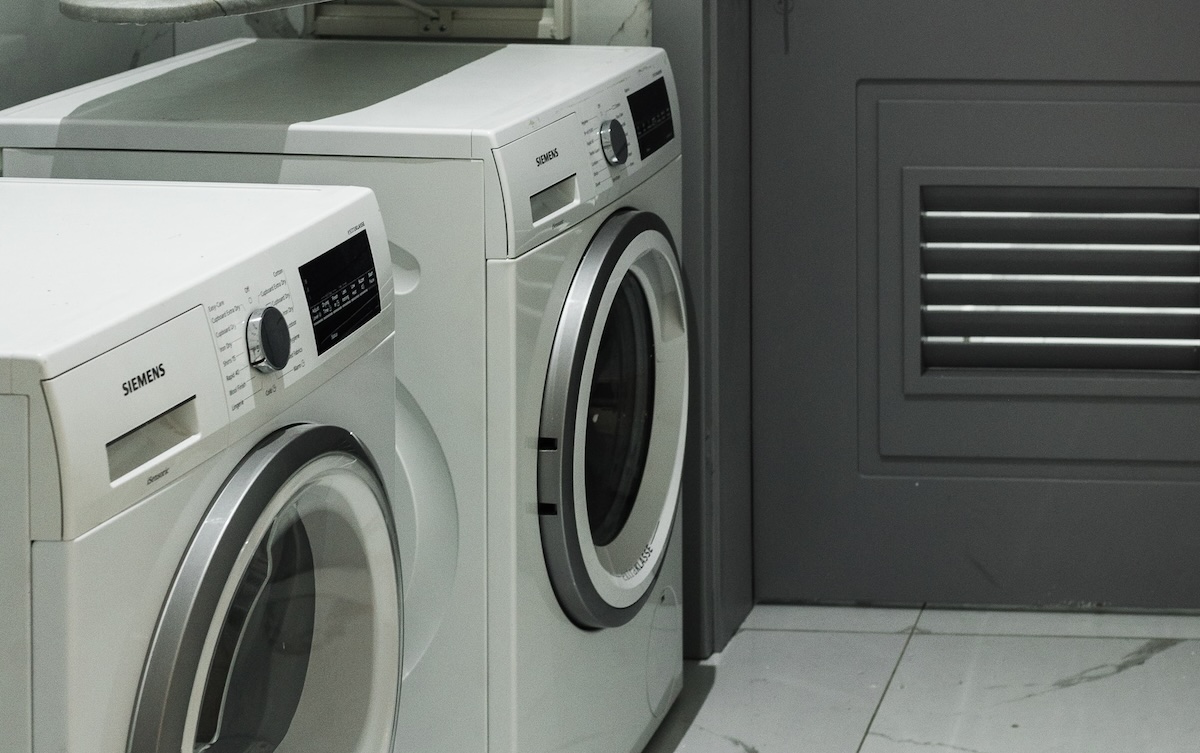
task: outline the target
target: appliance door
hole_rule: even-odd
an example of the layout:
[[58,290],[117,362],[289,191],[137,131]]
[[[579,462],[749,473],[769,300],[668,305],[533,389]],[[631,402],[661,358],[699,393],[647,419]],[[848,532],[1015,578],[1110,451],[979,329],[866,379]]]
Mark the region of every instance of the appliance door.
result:
[[400,682],[401,650],[401,587],[395,532],[385,487],[368,452],[354,435],[342,428],[310,424],[290,426],[267,437],[244,459],[226,481],[198,529],[180,565],[156,627],[138,693],[128,745],[130,753],[391,753]]
[[553,590],[567,615],[583,628],[617,627],[631,621],[650,594],[661,566],[677,511],[686,427],[688,351],[683,289],[673,241],[663,220],[652,213],[625,210],[606,220],[592,240],[572,280],[554,338],[542,404],[538,464],[538,510],[543,548]]

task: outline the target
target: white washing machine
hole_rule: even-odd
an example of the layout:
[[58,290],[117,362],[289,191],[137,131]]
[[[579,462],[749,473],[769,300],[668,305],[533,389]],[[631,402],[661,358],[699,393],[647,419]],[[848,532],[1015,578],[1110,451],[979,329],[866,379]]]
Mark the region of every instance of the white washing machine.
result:
[[405,594],[405,662],[400,737],[416,751],[628,751],[640,748],[679,689],[681,675],[679,493],[687,385],[686,319],[674,244],[680,236],[679,122],[674,82],[663,51],[647,48],[375,42],[238,40],[68,91],[0,114],[5,172],[20,175],[352,184],[372,187],[381,202],[395,276],[397,484]]
[[2,179],[0,194],[0,435],[0,726],[4,750],[16,753],[185,753],[237,751],[392,753],[401,669],[400,568],[388,483],[392,470],[392,392],[392,288],[385,236],[375,200],[366,189],[134,183]]

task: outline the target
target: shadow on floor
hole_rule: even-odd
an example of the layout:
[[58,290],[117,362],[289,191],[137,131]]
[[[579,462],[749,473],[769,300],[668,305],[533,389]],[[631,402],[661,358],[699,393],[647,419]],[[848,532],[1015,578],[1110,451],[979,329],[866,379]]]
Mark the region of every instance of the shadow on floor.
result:
[[715,682],[716,667],[692,661],[684,661],[683,688],[673,707],[664,718],[659,728],[644,749],[644,753],[674,753],[699,714]]

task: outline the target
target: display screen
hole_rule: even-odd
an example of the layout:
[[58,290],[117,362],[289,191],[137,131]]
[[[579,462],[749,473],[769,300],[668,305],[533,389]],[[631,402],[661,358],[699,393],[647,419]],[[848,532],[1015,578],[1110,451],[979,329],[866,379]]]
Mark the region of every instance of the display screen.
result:
[[628,96],[628,101],[633,121],[641,158],[645,159],[674,138],[673,121],[668,91],[664,79],[660,78]]
[[318,356],[337,344],[381,312],[381,302],[370,244],[365,229],[329,251],[301,266],[299,270],[314,331]]

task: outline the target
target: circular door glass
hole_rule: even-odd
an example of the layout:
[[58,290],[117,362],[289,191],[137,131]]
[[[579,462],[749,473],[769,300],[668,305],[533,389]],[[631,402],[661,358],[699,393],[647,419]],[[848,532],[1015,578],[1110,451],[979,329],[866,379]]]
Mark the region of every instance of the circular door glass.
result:
[[400,677],[400,588],[393,524],[384,488],[369,457],[349,432],[331,427],[300,426],[282,431],[254,452],[226,484],[190,546],[163,611],[147,663],[131,733],[130,753],[173,751],[195,753],[391,753]]
[[306,524],[292,515],[277,520],[268,535],[254,553],[245,575],[238,585],[223,627],[218,635],[210,671],[201,700],[194,746],[196,750],[217,750],[239,746],[244,750],[267,745],[277,747],[286,736],[300,702],[300,692],[305,687],[317,624],[316,575],[313,547]]
[[395,629],[379,618],[383,609],[398,615],[394,581],[388,577],[390,551],[378,545],[372,553],[372,532],[387,523],[378,514],[377,492],[357,460],[335,455],[311,461],[277,495],[282,506],[269,505],[259,544],[247,553],[240,581],[232,587],[221,625],[214,632],[211,661],[199,700],[193,751],[200,753],[335,751],[375,751],[384,747],[388,719],[372,718],[372,713],[391,708],[396,686],[374,687],[375,662],[393,653],[379,644],[380,630],[388,640],[399,640]]
[[651,435],[654,389],[654,345],[649,308],[641,286],[633,275],[627,275],[619,286],[600,339],[589,397],[585,447],[585,485],[588,516],[593,542],[596,546],[607,546],[615,540],[628,520],[642,479]]
[[539,524],[550,583],[567,616],[584,628],[618,627],[631,620],[649,596],[663,560],[677,510],[686,424],[688,353],[682,282],[669,232],[661,218],[646,212],[622,211],[605,221],[584,253],[569,288],[552,345],[543,397],[538,452]]

